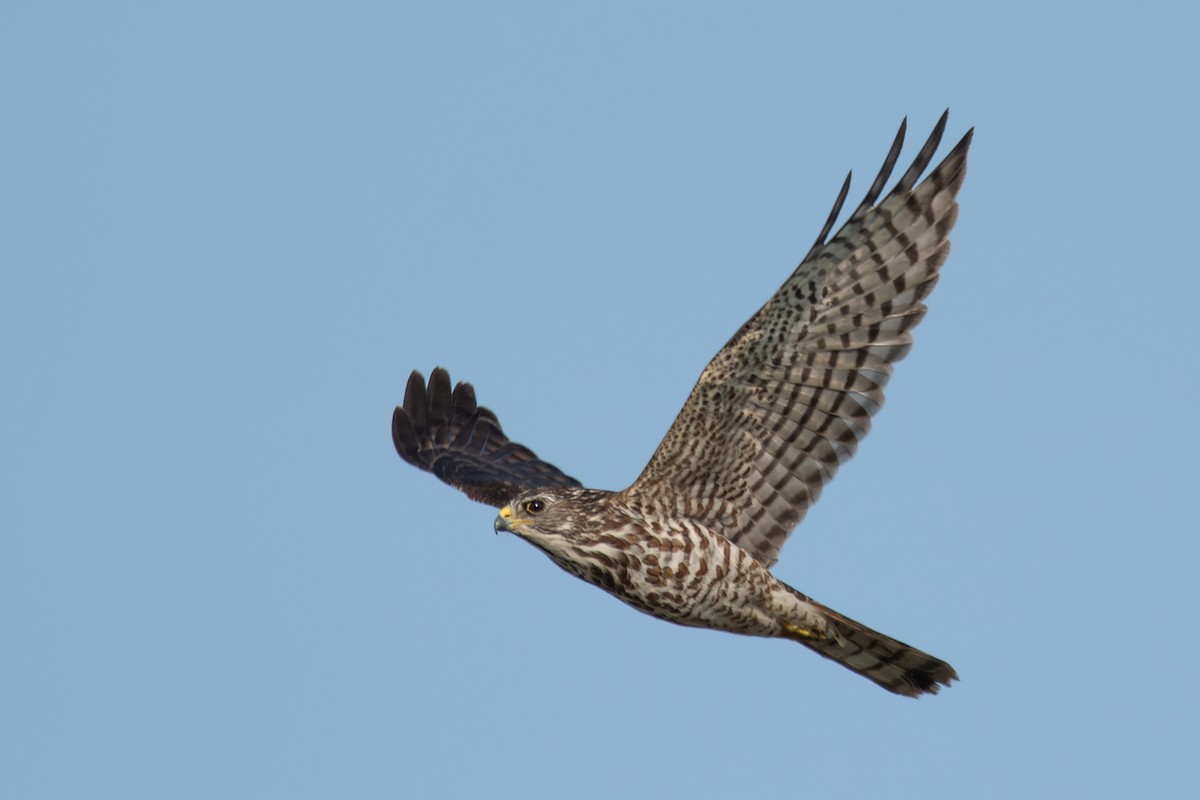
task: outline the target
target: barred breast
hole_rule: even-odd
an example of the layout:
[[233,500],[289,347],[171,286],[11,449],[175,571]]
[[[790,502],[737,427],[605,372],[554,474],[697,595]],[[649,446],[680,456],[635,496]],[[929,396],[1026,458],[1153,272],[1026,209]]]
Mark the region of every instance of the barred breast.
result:
[[666,527],[637,515],[612,530],[581,537],[551,557],[567,571],[599,587],[640,611],[678,624],[760,636],[784,635],[783,621],[801,612],[796,594],[772,576],[766,566],[727,539],[691,521],[675,519]]

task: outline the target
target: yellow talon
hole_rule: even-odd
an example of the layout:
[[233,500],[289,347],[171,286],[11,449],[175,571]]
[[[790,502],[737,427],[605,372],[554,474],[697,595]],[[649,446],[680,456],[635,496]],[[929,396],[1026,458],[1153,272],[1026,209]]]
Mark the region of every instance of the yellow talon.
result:
[[807,629],[790,623],[783,623],[783,627],[786,632],[802,640],[808,640],[823,641],[829,639],[825,634]]

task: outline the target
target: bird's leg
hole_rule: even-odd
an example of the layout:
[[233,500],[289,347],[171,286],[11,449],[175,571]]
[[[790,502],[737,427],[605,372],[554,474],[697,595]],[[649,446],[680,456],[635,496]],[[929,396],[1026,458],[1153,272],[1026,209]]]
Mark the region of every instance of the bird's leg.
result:
[[781,624],[788,638],[794,638],[798,641],[826,641],[829,637],[824,633],[812,630],[790,623],[785,622]]

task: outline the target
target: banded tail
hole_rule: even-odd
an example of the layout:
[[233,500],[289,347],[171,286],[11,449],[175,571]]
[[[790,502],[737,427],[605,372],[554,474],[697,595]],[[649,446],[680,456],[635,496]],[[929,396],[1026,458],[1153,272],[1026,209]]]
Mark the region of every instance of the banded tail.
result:
[[801,634],[787,637],[803,644],[823,656],[838,663],[894,693],[916,698],[925,693],[934,694],[958,678],[956,671],[947,663],[915,648],[869,628],[806,597],[806,602],[812,604],[827,617],[834,635],[823,639]]

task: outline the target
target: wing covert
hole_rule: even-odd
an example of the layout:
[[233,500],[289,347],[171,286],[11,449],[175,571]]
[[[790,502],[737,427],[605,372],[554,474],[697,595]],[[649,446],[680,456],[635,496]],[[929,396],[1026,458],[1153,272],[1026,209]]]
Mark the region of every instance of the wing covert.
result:
[[958,215],[956,196],[965,176],[966,158],[973,131],[969,131],[924,181],[916,185],[938,146],[948,116],[944,114],[912,164],[889,194],[876,205],[901,150],[906,126],[902,124],[884,164],[863,201],[828,244],[825,240],[841,209],[850,183],[847,177],[830,216],[812,248],[785,283],[708,364],[650,462],[625,494],[709,524],[768,565],[775,563],[783,543],[842,463],[851,458],[883,401],[893,363],[903,358],[912,344],[911,331],[925,314],[924,300],[933,289],[949,252],[948,235]]
[[498,508],[525,490],[543,487],[579,487],[581,483],[536,456],[529,448],[508,440],[492,410],[478,406],[472,384],[459,382],[452,390],[446,369],[438,368],[432,372],[427,386],[420,372],[414,371],[410,376],[402,405],[395,408],[392,424],[393,443],[401,458],[464,492],[472,499]]

